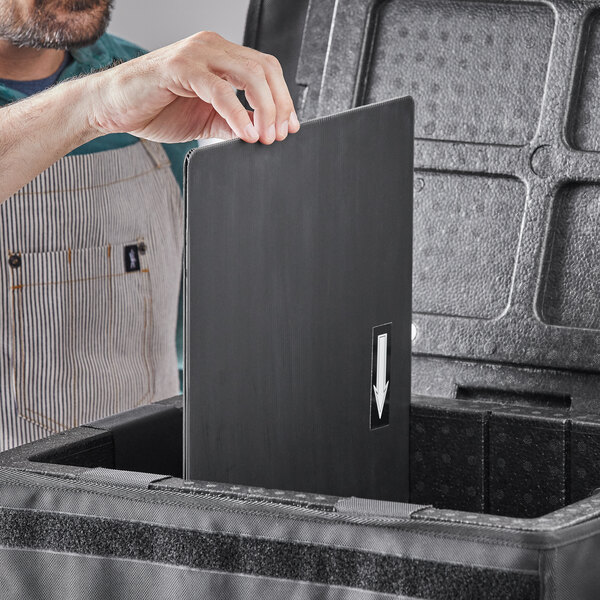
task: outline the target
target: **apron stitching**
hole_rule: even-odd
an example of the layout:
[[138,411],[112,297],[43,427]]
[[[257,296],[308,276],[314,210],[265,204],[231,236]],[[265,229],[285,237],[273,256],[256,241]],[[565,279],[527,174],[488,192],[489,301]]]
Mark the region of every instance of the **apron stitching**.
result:
[[143,398],[144,402],[148,397],[150,392],[150,376],[148,363],[147,358],[147,347],[148,341],[147,336],[148,314],[148,300],[147,296],[144,300],[144,327],[143,334],[144,364],[145,364],[147,379],[146,377],[147,388],[146,392]]
[[170,166],[170,163],[158,167],[154,167],[145,171],[132,176],[116,180],[102,184],[72,188],[54,190],[36,191],[28,191],[23,189],[16,193],[19,195],[34,196],[52,194],[58,194],[103,188],[120,183],[135,179]]
[[40,421],[35,420],[25,414],[21,414],[21,417],[38,426],[56,433],[60,429],[54,429],[43,423],[44,420],[50,422],[54,424],[59,428],[63,428],[65,427],[64,423],[61,423],[44,414],[37,411],[32,408],[28,407],[26,411],[40,417]]
[[[57,433],[58,430],[49,427],[28,416],[23,410],[19,410],[19,418],[25,421],[43,429],[51,433]],[[45,417],[48,418],[50,417]]]
[[143,348],[144,364],[146,369],[147,381],[147,390],[143,397],[135,406],[138,406],[145,402],[150,394],[150,371],[148,362],[147,358],[148,342],[147,335],[148,313],[148,302],[149,300],[146,296],[144,299],[144,318],[143,341]]
[[[12,298],[12,306],[13,328],[12,334],[13,344],[13,354],[12,358],[13,362],[13,382],[15,394],[16,409],[20,413],[19,391],[20,389],[17,382],[18,381],[16,353],[21,350],[17,345],[16,327],[17,329],[16,320],[16,293],[13,289]],[[14,277],[11,273],[11,280]]]
[[24,409],[27,403],[27,395],[25,385],[25,371],[24,348],[24,330],[23,318],[24,314],[23,309],[23,293],[18,294],[20,308],[18,321],[19,323],[19,341],[21,360],[20,380],[21,384],[21,401]]
[[[151,337],[154,332],[154,321],[153,300],[151,284],[150,280],[148,281],[149,289],[149,329],[150,329],[148,342],[146,346],[146,351],[148,355],[149,366],[152,359],[150,353]],[[155,395],[155,388],[156,382],[155,373],[155,369],[149,367],[149,384],[150,396],[151,402]]]
[[148,319],[147,328],[145,334],[146,339],[144,351],[144,357],[147,369],[148,381],[147,380],[148,388],[147,397],[149,397],[151,402],[155,392],[154,387],[153,369],[151,368],[150,361],[150,354],[151,338],[153,326],[153,299],[151,281],[149,275],[147,276],[148,304]]
[[[28,287],[34,287],[50,285],[60,285],[72,283],[83,282],[125,276],[136,275],[135,271],[131,272],[127,272],[84,278],[62,280],[54,282],[40,282],[16,285],[11,287],[12,290],[20,289]],[[148,269],[139,270],[140,273],[148,273]]]
[[[156,149],[153,142],[140,138],[141,145],[157,168],[159,169],[165,166],[165,165],[161,163],[160,159],[154,154],[154,149]],[[161,147],[159,143],[158,145],[162,150],[162,145]],[[170,161],[169,164],[170,167]]]
[[[19,293],[18,298],[22,310],[18,311],[15,289],[19,289],[23,286],[15,286],[13,289],[13,304],[12,308],[13,316],[13,330],[12,334],[14,351],[17,352],[17,311],[19,314],[19,332],[18,336],[19,342],[18,350],[21,357],[21,362],[20,377],[17,373],[17,365],[16,356],[13,356],[14,365],[13,366],[15,393],[15,398],[19,415],[29,422],[46,430],[55,431],[43,423],[28,416],[27,411],[44,418],[44,416],[36,411],[32,408],[27,406],[25,399],[25,372],[23,328],[22,320],[23,308],[23,295]],[[15,274],[11,273],[11,278],[17,278]],[[19,380],[21,385],[16,385]],[[58,426],[60,423],[55,422]],[[52,421],[48,416],[47,418]]]
[[[17,336],[18,338],[18,350],[21,357],[21,369],[17,368],[16,356],[13,357],[14,363],[15,398],[17,405],[17,409],[21,415],[25,415],[28,409],[27,404],[24,351],[25,344],[24,341],[24,328],[22,320],[24,312],[23,305],[23,293],[17,294],[13,290],[13,341],[15,345],[15,355],[17,348]],[[42,428],[47,429],[42,423],[29,419],[34,423]],[[20,311],[17,307],[17,300],[20,306]],[[14,297],[18,295],[18,300]],[[18,336],[16,334],[18,326]],[[14,274],[11,273],[11,279]],[[16,384],[20,381],[20,385]],[[14,275],[15,279],[18,276]],[[17,317],[17,311],[19,316]]]
[[[112,267],[111,252],[112,254],[112,247],[109,243],[107,250],[107,259],[109,274],[108,282],[109,292],[109,304],[108,327],[107,344],[109,347],[109,352],[113,352],[114,348],[113,329],[112,325],[113,313],[113,290]],[[111,377],[111,387],[113,391],[111,395],[114,397],[118,397],[117,391],[114,386],[114,382]],[[102,406],[102,411],[105,409]],[[119,404],[120,406],[120,399]]]
[[[72,375],[72,399],[73,403],[72,408],[72,428],[77,426],[78,401],[76,393],[76,372],[75,361],[72,352],[68,352],[71,356]],[[69,333],[69,347],[72,348],[72,337],[75,330],[74,307],[74,299],[73,280],[72,276],[73,272],[70,258],[71,254],[71,248],[69,248],[69,271],[71,275],[70,282],[70,321],[71,325]]]

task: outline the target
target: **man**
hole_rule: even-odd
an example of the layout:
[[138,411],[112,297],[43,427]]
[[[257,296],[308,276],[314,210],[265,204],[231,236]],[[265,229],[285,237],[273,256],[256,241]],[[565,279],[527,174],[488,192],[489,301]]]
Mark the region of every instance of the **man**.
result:
[[[0,119],[0,341],[0,450],[111,414],[176,394],[179,390],[175,340],[183,229],[180,191],[182,159],[192,140],[205,137],[240,138],[247,142],[269,144],[299,130],[299,123],[279,64],[275,58],[228,42],[214,33],[204,32],[145,55],[137,47],[104,33],[110,17],[111,0],[0,0]],[[233,88],[243,89],[254,112],[244,110]]]

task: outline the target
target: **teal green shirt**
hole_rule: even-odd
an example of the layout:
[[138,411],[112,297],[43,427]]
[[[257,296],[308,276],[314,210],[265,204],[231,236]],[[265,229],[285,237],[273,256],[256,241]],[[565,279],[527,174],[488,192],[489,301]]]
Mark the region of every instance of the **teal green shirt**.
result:
[[[62,72],[57,80],[60,81],[102,69],[114,63],[126,61],[146,53],[143,49],[131,43],[109,34],[104,34],[99,40],[92,45],[84,48],[70,51],[73,60]],[[129,134],[110,134],[93,140],[74,150],[71,154],[89,154],[123,147],[136,143],[139,139]],[[179,144],[163,144],[164,148],[170,159],[173,173],[181,188],[183,184],[183,163],[185,156],[189,150],[197,146],[197,141]],[[0,84],[0,106],[24,98],[25,94],[4,85]],[[180,369],[182,364],[182,304],[180,291],[180,299],[177,332],[177,347]]]

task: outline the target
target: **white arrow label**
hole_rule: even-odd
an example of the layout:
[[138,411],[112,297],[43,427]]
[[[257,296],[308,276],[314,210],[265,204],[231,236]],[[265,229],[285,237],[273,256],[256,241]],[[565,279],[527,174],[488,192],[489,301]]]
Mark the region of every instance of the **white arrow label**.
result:
[[381,420],[382,416],[389,383],[389,381],[386,381],[387,371],[388,337],[387,333],[378,336],[377,349],[377,370],[376,385],[373,385],[379,417]]

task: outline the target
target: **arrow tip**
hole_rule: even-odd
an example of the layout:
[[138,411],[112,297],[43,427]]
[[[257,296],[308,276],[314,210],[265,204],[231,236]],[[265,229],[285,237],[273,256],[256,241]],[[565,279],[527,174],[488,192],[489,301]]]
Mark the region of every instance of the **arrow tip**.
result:
[[383,418],[382,417],[383,411],[385,405],[385,401],[389,385],[389,381],[387,381],[381,393],[377,388],[377,386],[373,386],[378,411],[379,419]]

